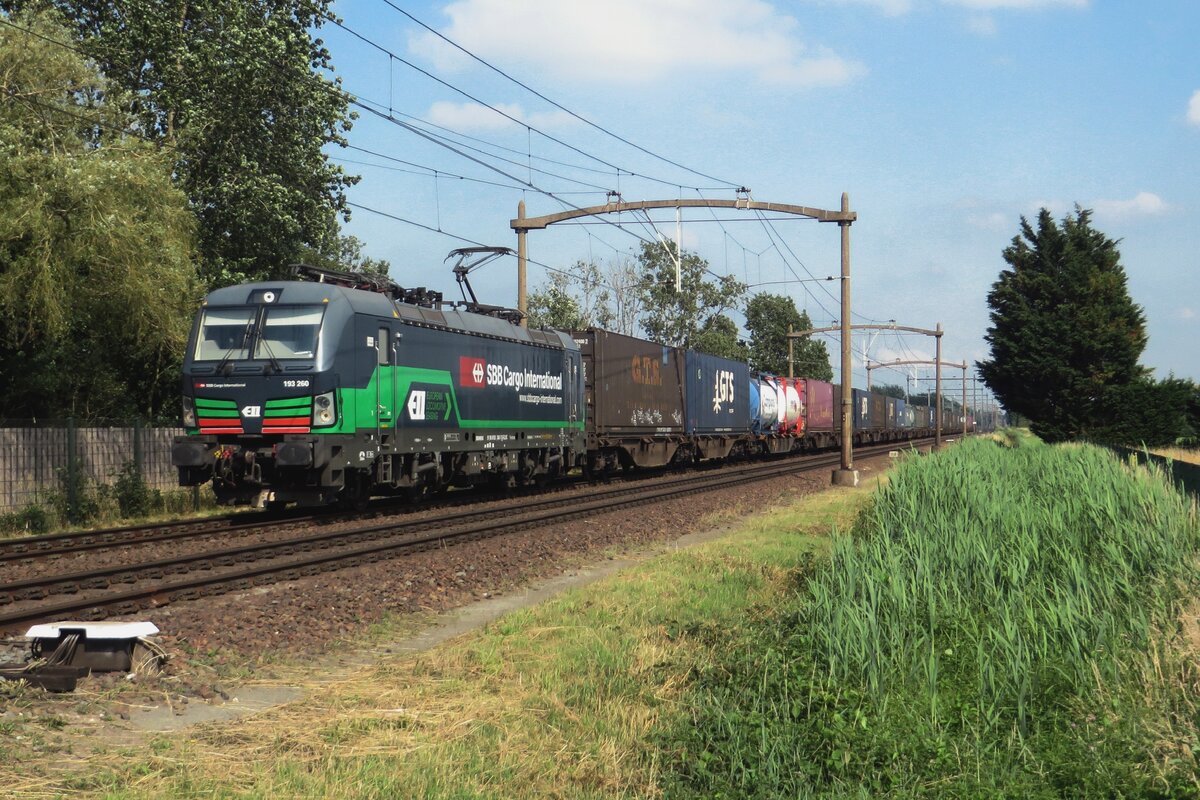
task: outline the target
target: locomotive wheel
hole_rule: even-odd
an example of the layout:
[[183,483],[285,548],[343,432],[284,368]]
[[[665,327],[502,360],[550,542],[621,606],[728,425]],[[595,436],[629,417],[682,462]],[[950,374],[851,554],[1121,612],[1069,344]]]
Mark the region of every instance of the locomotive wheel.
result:
[[360,471],[347,471],[344,487],[339,495],[338,503],[343,509],[353,511],[365,511],[370,497],[370,483],[366,474]]

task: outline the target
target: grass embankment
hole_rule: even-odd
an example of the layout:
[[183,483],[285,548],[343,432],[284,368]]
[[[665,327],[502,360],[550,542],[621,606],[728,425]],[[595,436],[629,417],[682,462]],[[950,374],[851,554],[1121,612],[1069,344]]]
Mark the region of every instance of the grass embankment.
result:
[[810,570],[770,623],[744,627],[696,678],[684,702],[697,708],[694,719],[659,738],[676,756],[667,786],[685,796],[766,797],[818,794],[881,796],[1197,796],[1197,681],[1194,618],[1184,624],[1184,609],[1196,587],[1197,520],[1192,504],[1148,472],[1130,472],[1109,454],[1094,448],[1029,445],[1007,450],[972,440],[934,458],[908,461],[856,521],[852,535],[835,537],[829,562]]
[[[852,522],[864,490],[831,492],[756,520],[725,539],[657,559],[533,609],[513,613],[484,630],[420,656],[397,657],[319,688],[305,703],[105,759],[111,770],[57,786],[129,796],[531,797],[1038,796],[1194,796],[1198,676],[1190,664],[1193,629],[1178,623],[1196,583],[1197,522],[1191,506],[1163,483],[1092,448],[1001,447],[970,440],[932,458],[909,458]],[[826,538],[832,518],[848,535]]]

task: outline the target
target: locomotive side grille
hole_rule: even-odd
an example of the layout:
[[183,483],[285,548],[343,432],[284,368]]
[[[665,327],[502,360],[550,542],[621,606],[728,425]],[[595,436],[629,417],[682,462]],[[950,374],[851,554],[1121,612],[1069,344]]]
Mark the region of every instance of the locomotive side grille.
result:
[[310,433],[312,406],[312,397],[294,397],[266,400],[263,412],[263,433]]
[[197,421],[201,434],[239,434],[244,433],[236,402],[232,400],[222,399],[211,399],[196,397],[195,402]]

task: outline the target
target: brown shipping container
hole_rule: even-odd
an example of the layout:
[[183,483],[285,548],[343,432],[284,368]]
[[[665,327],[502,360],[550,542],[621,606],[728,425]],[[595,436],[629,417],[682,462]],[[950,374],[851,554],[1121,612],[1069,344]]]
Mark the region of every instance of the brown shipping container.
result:
[[589,329],[570,334],[581,348],[584,367],[587,410],[586,429],[598,435],[664,433],[684,433],[685,415],[684,379],[682,351],[632,337],[596,329]]
[[806,429],[814,431],[825,430],[831,430],[835,427],[834,388],[832,384],[814,379],[806,379]]

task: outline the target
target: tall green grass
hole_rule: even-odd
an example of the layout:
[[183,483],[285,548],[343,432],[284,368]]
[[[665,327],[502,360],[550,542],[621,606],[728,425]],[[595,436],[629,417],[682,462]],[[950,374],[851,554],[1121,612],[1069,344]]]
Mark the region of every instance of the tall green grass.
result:
[[934,457],[911,459],[897,470],[847,534],[835,537],[829,562],[812,567],[785,608],[722,655],[695,683],[698,725],[669,735],[678,758],[666,784],[678,795],[766,796],[820,794],[1003,796],[1122,794],[1153,796],[1196,796],[1196,673],[1182,653],[1180,612],[1197,585],[1196,557],[1200,536],[1194,506],[1156,475],[1128,468],[1099,448],[1029,444],[1007,449],[986,441],[969,441]]

